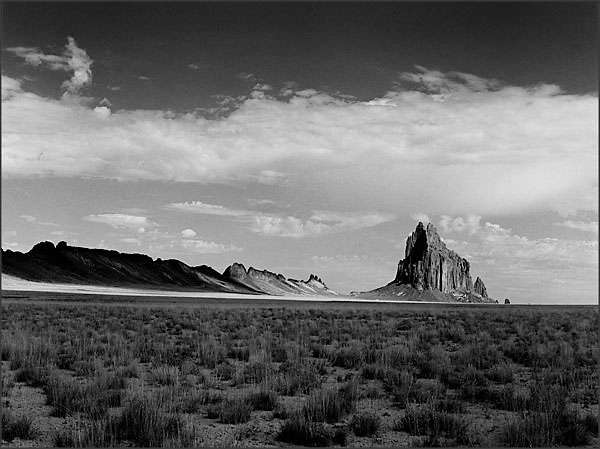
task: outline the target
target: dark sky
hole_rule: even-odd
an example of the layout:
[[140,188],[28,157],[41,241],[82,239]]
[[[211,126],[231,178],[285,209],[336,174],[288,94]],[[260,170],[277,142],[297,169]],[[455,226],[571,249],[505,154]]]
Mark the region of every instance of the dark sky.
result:
[[[247,92],[253,82],[236,77],[241,72],[251,72],[264,82],[279,88],[285,81],[296,81],[300,86],[350,94],[364,99],[383,94],[391,87],[398,72],[409,70],[416,64],[445,71],[455,70],[503,80],[512,85],[554,83],[571,93],[597,92],[597,74],[596,3],[452,3],[390,3],[373,5],[365,3],[128,3],[59,3],[45,4],[4,2],[3,46],[36,46],[47,52],[60,51],[67,35],[72,35],[94,58],[94,86],[88,94],[109,97],[116,108],[167,108],[183,111],[211,104],[213,94],[239,95]],[[57,82],[63,74],[54,72],[56,80],[47,77],[29,88],[42,94],[60,96]],[[10,75],[23,72],[23,60],[3,52],[3,73]],[[120,91],[110,91],[107,86],[121,86]],[[198,70],[189,69],[188,64],[197,64]],[[139,76],[150,77],[140,84]]]

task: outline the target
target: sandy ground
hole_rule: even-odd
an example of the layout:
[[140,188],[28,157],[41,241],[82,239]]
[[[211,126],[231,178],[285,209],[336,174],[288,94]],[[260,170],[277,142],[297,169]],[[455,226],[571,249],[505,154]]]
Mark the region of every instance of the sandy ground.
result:
[[146,289],[140,289],[116,287],[88,285],[39,282],[34,282],[8,275],[2,273],[1,284],[2,290],[66,293],[105,295],[130,296],[159,297],[202,298],[233,299],[247,299],[251,298],[258,299],[298,301],[359,302],[381,302],[404,303],[436,304],[436,301],[412,301],[394,300],[364,299],[347,296],[308,296],[292,295],[286,296],[264,295],[253,295],[234,293],[179,291],[170,291]]

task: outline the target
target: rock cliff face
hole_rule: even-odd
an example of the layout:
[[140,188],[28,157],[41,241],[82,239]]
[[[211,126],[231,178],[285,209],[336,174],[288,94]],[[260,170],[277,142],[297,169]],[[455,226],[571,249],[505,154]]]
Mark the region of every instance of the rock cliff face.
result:
[[127,287],[158,288],[163,289],[258,294],[329,295],[333,294],[317,276],[311,275],[308,281],[296,281],[266,270],[260,271],[253,268],[246,270],[243,265],[235,263],[226,269],[223,275],[207,265],[189,266],[180,261],[172,259],[167,260],[155,259],[143,254],[129,254],[111,250],[68,246],[64,241],[55,245],[51,242],[42,242],[37,244],[27,253],[2,250],[2,269],[3,273],[31,281]]
[[337,295],[332,290],[328,289],[321,279],[312,273],[307,281],[285,278],[282,274],[278,274],[265,270],[258,270],[252,267],[246,269],[243,264],[234,263],[224,271],[223,276],[226,278],[246,286],[252,289],[275,295]]
[[488,296],[484,283],[478,276],[474,284],[470,272],[470,265],[469,261],[447,248],[434,227],[430,222],[426,227],[420,221],[415,230],[407,239],[404,258],[399,262],[395,279],[386,286],[371,291],[355,294],[364,297],[400,297],[399,299],[426,301],[493,302]]
[[399,264],[395,282],[410,285],[420,290],[435,289],[444,293],[461,292],[468,292],[473,290],[473,285],[470,273],[470,265],[468,261],[446,247],[439,237],[435,228],[430,222],[426,228],[420,222],[415,230],[407,240],[404,259]]
[[488,298],[487,290],[486,289],[485,285],[479,276],[477,278],[474,284],[474,293],[478,294],[484,298]]

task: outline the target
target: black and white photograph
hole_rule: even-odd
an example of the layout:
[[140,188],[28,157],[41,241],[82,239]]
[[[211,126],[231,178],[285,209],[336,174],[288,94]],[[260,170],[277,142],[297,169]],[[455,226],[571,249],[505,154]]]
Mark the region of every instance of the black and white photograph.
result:
[[370,2],[198,1],[0,2],[1,105],[1,447],[600,447],[599,203],[599,2]]

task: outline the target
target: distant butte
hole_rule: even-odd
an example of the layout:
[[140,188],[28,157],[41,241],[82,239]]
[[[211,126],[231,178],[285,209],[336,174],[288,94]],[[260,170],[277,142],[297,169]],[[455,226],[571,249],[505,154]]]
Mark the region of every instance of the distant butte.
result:
[[448,249],[438,234],[436,228],[430,223],[425,227],[420,221],[415,230],[407,239],[404,258],[399,262],[395,279],[387,285],[368,292],[354,293],[355,296],[370,298],[377,297],[388,298],[393,297],[397,299],[429,301],[485,302],[497,302],[488,297],[484,282],[478,276],[474,284],[470,272],[470,263],[455,252]]

